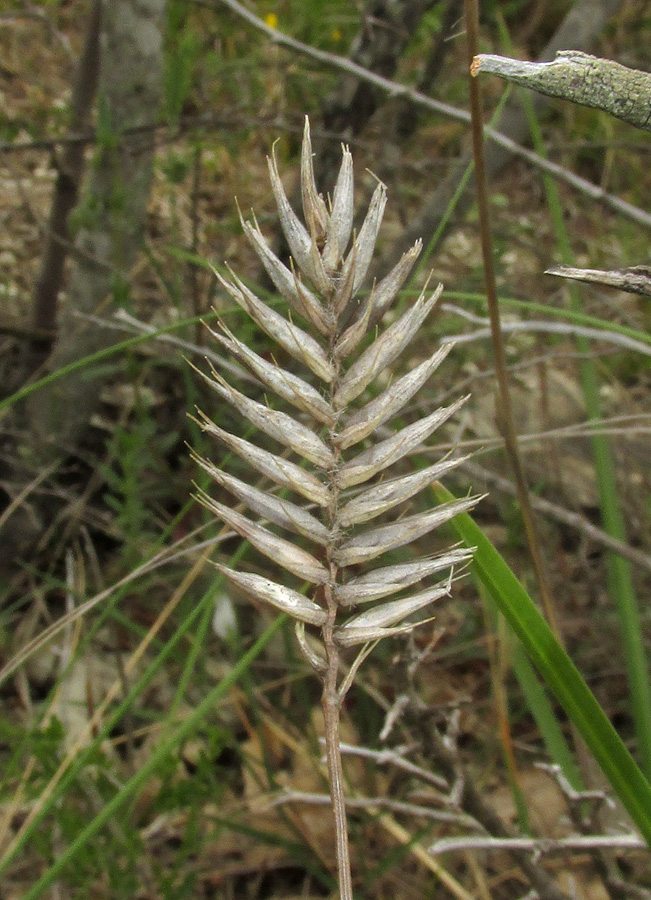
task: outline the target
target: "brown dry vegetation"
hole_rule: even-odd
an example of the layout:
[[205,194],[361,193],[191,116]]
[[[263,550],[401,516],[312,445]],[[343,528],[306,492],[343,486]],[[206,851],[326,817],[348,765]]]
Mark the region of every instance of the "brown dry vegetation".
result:
[[[324,806],[280,801],[283,789],[323,793],[318,688],[293,648],[289,630],[279,634],[197,731],[152,773],[49,890],[61,897],[307,898],[333,895],[330,820]],[[0,767],[7,770],[0,797],[0,848],[5,848],[35,805],[56,767],[115,681],[118,702],[200,601],[202,614],[1,878],[0,899],[20,898],[207,693],[272,620],[268,612],[227,596],[207,561],[187,575],[202,554],[183,544],[183,556],[127,585],[36,653],[0,689]],[[156,168],[143,250],[131,274],[129,312],[158,328],[226,304],[208,271],[178,259],[178,248],[211,261],[231,263],[242,276],[261,278],[240,230],[233,199],[255,212],[267,236],[277,233],[265,155],[280,136],[281,173],[290,194],[303,113],[313,116],[316,151],[340,138],[318,128],[320,106],[340,77],[268,43],[224,11],[189,7],[184,27],[198,44],[191,85],[176,132],[163,123],[152,129]],[[172,548],[207,520],[188,500],[195,472],[184,443],[197,439],[185,416],[198,401],[215,419],[221,414],[186,368],[179,349],[153,340],[111,359],[98,411],[65,463],[32,488],[39,504],[50,503],[47,527],[28,558],[0,558],[0,661],[4,664],[67,610],[116,583],[162,548]],[[467,578],[422,634],[387,646],[366,664],[346,710],[342,728],[349,743],[376,748],[385,716],[401,693],[413,691],[424,711],[399,719],[384,744],[408,748],[408,759],[448,779],[429,729],[456,729],[455,759],[505,824],[518,823],[497,721],[498,685],[506,685],[516,772],[534,833],[555,838],[571,832],[566,803],[554,780],[534,764],[548,757],[521,691],[510,673],[509,636],[484,612],[473,581]],[[22,360],[59,148],[37,146],[64,135],[70,87],[89,3],[73,0],[35,6],[14,2],[0,17],[0,376],[3,397],[22,386]],[[534,492],[598,525],[598,493],[572,336],[526,333],[508,339],[516,422]],[[361,898],[465,896],[500,899],[525,896],[531,885],[515,858],[505,853],[458,853],[430,859],[422,852],[435,838],[465,832],[463,826],[370,807],[351,813],[354,868]],[[606,583],[605,548],[584,530],[539,515],[539,527],[555,602],[570,654],[627,743],[634,743],[616,611]],[[629,544],[647,557],[633,572],[648,646],[651,534],[648,357],[594,341],[605,425],[611,440]],[[361,209],[375,184],[366,167],[386,180],[390,196],[378,250],[387,252],[466,144],[467,128],[424,111],[414,136],[397,148],[392,133],[402,104],[382,97],[379,110],[352,144]],[[490,185],[499,295],[566,309],[566,285],[541,274],[559,258],[539,173],[520,160],[509,164]],[[651,208],[651,143],[641,133],[595,112],[553,102],[542,119],[551,158],[644,210]],[[440,439],[480,448],[474,463],[510,479],[494,417],[494,382],[489,340],[461,344],[431,388],[431,403],[472,390],[471,407]],[[558,186],[577,266],[607,269],[650,262],[649,232],[562,185]],[[533,593],[534,581],[515,500],[475,470],[450,486],[457,492],[489,490],[476,518]],[[481,253],[474,209],[456,221],[428,264],[449,292],[483,293]],[[345,762],[349,794],[441,807],[441,789],[396,768],[353,757]],[[649,70],[651,22],[646,2],[626,0],[595,42],[594,53]],[[343,4],[324,4],[326,27],[294,3],[253,4],[260,16],[276,10],[281,29],[344,54],[359,17]],[[569,6],[539,2],[504,4],[515,56],[534,58]],[[596,900],[609,896],[601,862],[577,852],[551,856],[544,866],[567,896]],[[649,298],[580,286],[585,314],[647,332],[651,325]],[[432,95],[466,108],[465,51],[459,25]],[[447,310],[413,347],[415,361],[441,333],[458,334],[479,328]],[[621,853],[621,877],[641,889],[651,889],[647,854]],[[133,652],[171,599],[179,604],[133,671],[123,675]],[[418,32],[394,77],[407,82],[422,64],[429,42]],[[213,601],[234,605],[239,629],[224,639],[211,628]],[[9,466],[21,419],[11,418],[0,454],[0,471]],[[486,51],[506,52],[489,12],[482,33]],[[484,317],[486,307],[446,294],[443,301]],[[484,80],[486,109],[492,111],[504,85]],[[206,340],[200,327],[174,333],[196,344]],[[504,306],[504,314],[540,319],[542,315]],[[227,312],[230,328],[248,328],[242,318]],[[427,649],[412,681],[408,668]],[[10,498],[13,485],[0,475],[0,486]],[[234,553],[238,544],[231,539],[219,552]],[[610,822],[616,828],[624,817],[617,808]],[[97,314],[110,320],[110,303]]]

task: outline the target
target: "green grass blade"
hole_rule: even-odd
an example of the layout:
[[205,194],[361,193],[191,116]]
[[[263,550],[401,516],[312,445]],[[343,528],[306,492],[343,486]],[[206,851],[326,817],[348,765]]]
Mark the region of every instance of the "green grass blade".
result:
[[128,710],[132,709],[135,701],[143,693],[169,657],[173,653],[212,595],[206,594],[184,620],[178,626],[168,641],[131,688],[128,694],[104,720],[92,741],[77,753],[72,763],[59,780],[46,802],[41,805],[38,813],[11,851],[5,851],[0,863],[0,876],[4,873],[11,861],[24,847],[42,822],[61,801],[69,787],[101,747],[102,743],[109,735],[117,723],[121,721]]
[[[546,748],[553,762],[560,766],[561,770],[574,789],[578,791],[584,788],[579,770],[545,690],[528,659],[520,642],[516,639],[507,623],[507,631],[505,635],[511,667],[519,684],[530,712],[535,720]],[[475,581],[483,602],[487,605],[492,620],[497,624],[498,610],[492,597],[483,586],[481,581],[475,574]]]
[[520,642],[515,641],[512,650],[512,666],[529,708],[539,729],[545,745],[553,762],[557,764],[574,789],[578,791],[583,788],[580,772],[560,726],[549,699],[525,653]]
[[129,338],[111,345],[61,367],[55,371],[40,379],[25,386],[0,402],[0,413],[10,408],[21,400],[44,387],[70,374],[121,353],[137,345],[152,340],[158,336],[170,333],[214,317],[210,312],[205,315],[189,318],[171,324],[159,329]]
[[[517,636],[539,672],[581,734],[610,784],[647,842],[651,847],[651,786],[635,762],[577,669],[554,636],[542,615],[504,560],[468,514],[456,515],[452,523],[457,532],[467,546],[477,548],[473,563],[475,571]],[[437,502],[442,503],[454,499],[452,494],[437,483],[433,489]]]

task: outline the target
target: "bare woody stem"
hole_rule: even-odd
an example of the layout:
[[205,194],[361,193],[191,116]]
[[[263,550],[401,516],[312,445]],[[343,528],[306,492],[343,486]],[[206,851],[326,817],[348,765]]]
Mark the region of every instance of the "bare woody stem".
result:
[[[497,410],[498,426],[504,438],[506,451],[514,474],[518,498],[528,543],[547,617],[556,635],[560,634],[550,590],[547,571],[531,507],[525,472],[519,452],[513,417],[500,321],[493,256],[487,183],[483,150],[483,135],[481,97],[478,83],[472,77],[469,83],[472,123],[472,132],[485,285],[489,314],[499,398]],[[477,0],[465,0],[465,16],[470,69],[472,76],[478,37],[478,13]]]

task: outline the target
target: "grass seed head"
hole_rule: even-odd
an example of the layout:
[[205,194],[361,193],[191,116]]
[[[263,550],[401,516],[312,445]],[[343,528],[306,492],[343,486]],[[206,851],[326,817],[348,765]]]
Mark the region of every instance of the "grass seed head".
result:
[[[399,471],[398,466],[462,407],[465,397],[391,430],[390,425],[423,388],[449,354],[451,345],[435,347],[427,359],[400,377],[389,378],[389,387],[369,397],[376,379],[395,365],[440,299],[441,285],[431,292],[426,284],[416,301],[356,356],[357,347],[378,324],[405,282],[423,246],[419,240],[365,296],[358,295],[367,278],[387,200],[386,187],[378,182],[359,231],[354,235],[353,161],[348,147],[342,147],[342,162],[329,203],[316,187],[310,129],[306,119],[301,158],[301,190],[304,221],[294,212],[282,182],[274,146],[267,163],[281,227],[292,257],[287,264],[272,250],[255,220],[240,218],[244,233],[276,289],[290,307],[288,315],[271,308],[232,271],[228,279],[215,272],[221,286],[290,361],[283,366],[254,352],[223,324],[211,334],[259,381],[259,398],[240,392],[215,369],[202,376],[223,402],[258,431],[252,441],[229,433],[201,413],[199,425],[238,457],[250,471],[248,478],[226,473],[211,461],[194,456],[224,497],[217,499],[200,490],[199,498],[209,510],[284,572],[283,578],[299,579],[311,585],[312,597],[260,575],[218,567],[240,590],[292,616],[300,625],[298,639],[309,661],[319,670],[329,651],[316,655],[304,632],[305,625],[326,628],[341,646],[352,646],[411,629],[408,617],[449,593],[454,566],[467,564],[471,551],[458,549],[390,565],[376,564],[385,554],[418,541],[459,512],[472,508],[478,498],[469,498],[406,516],[411,499],[460,462],[452,455],[421,470]],[[288,412],[269,406],[265,391],[270,391],[288,406]],[[350,618],[349,608],[364,603],[365,612]],[[426,585],[429,579],[447,571],[447,581]],[[261,521],[233,509],[235,500]],[[366,563],[376,563],[371,572],[358,572]],[[416,584],[425,585],[416,593],[410,592]]]

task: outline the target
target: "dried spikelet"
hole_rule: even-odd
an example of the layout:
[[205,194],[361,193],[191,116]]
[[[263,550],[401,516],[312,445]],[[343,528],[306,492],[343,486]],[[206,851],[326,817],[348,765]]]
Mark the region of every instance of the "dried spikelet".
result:
[[[452,456],[419,471],[389,471],[398,461],[417,451],[433,432],[458,411],[466,397],[391,432],[389,426],[445,360],[451,345],[436,348],[429,358],[389,384],[374,397],[364,396],[377,377],[396,362],[437,304],[442,288],[425,289],[408,310],[375,337],[356,359],[350,359],[366,334],[379,323],[401,288],[422,248],[419,240],[363,299],[356,298],[369,269],[386,202],[386,186],[378,183],[362,225],[353,241],[353,162],[346,147],[330,205],[319,195],[314,178],[309,127],[306,119],[301,162],[301,185],[305,225],[294,212],[284,191],[274,151],[267,163],[283,231],[292,255],[289,268],[274,255],[256,223],[241,220],[245,234],[275,286],[292,310],[288,317],[271,309],[231,271],[229,280],[214,272],[223,288],[274,342],[304,370],[296,373],[256,354],[223,325],[210,334],[260,381],[260,400],[245,396],[214,370],[201,376],[228,406],[263,435],[255,443],[230,433],[199,412],[199,426],[247,464],[251,474],[245,481],[226,473],[209,460],[193,457],[220,489],[220,501],[200,490],[198,499],[223,522],[289,574],[312,585],[309,595],[257,574],[233,571],[220,564],[217,568],[241,591],[295,618],[298,642],[307,660],[323,678],[333,802],[342,814],[337,818],[341,900],[353,896],[344,863],[343,804],[336,758],[338,709],[353,676],[339,683],[339,648],[353,647],[413,629],[412,614],[426,611],[437,600],[449,594],[455,567],[465,567],[473,552],[460,548],[359,572],[357,567],[416,541],[458,513],[472,508],[479,498],[473,496],[421,512],[408,511],[411,499],[462,461]],[[286,413],[260,401],[267,390],[290,406]],[[324,653],[318,653],[304,626],[319,627]],[[231,508],[237,501],[265,525]],[[353,665],[352,673],[368,651],[364,647]],[[447,572],[445,580],[424,583]],[[360,604],[365,611],[350,614]]]

